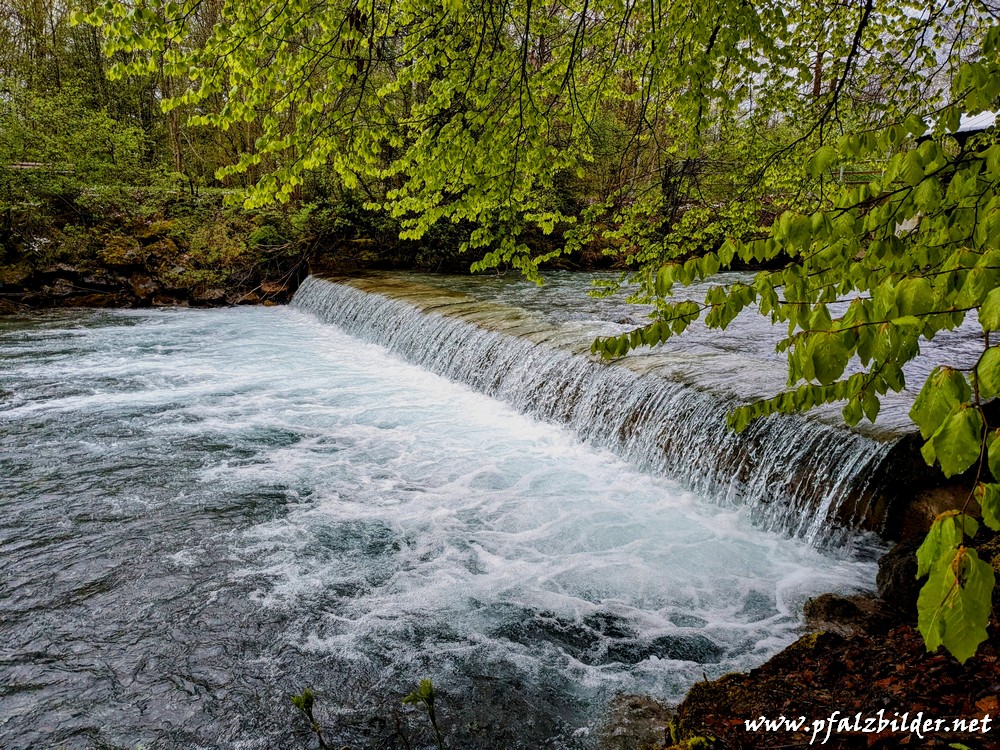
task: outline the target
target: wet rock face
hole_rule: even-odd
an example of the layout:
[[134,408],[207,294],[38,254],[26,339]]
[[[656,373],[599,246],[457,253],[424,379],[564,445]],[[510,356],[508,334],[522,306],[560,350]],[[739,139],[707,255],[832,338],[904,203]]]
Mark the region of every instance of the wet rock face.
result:
[[247,305],[258,304],[263,300],[255,291],[250,291],[248,292],[237,292],[227,296],[227,302],[231,305]]
[[217,305],[226,304],[226,289],[219,287],[210,287],[206,288],[202,287],[196,289],[192,296],[192,301],[199,304],[206,305]]
[[884,601],[869,595],[859,595],[843,597],[832,594],[825,594],[807,601],[804,607],[804,615],[807,628],[813,631],[834,633],[844,636],[850,636],[858,634],[885,633],[896,623],[892,613]]
[[[884,482],[887,500],[881,525],[875,528],[886,539],[901,541],[922,539],[939,513],[965,507],[975,480],[973,469],[962,475],[946,479],[938,466],[929,467],[920,452],[924,442],[918,432],[914,432],[900,439],[894,444],[884,463],[885,471]],[[1000,419],[1000,399],[984,405],[990,425]],[[974,503],[971,509],[975,513]]]
[[876,582],[879,597],[893,606],[906,622],[912,623],[916,621],[916,600],[923,582],[916,578],[917,567],[916,552],[921,543],[919,539],[900,542],[880,559]]
[[130,307],[129,299],[126,295],[110,293],[96,293],[77,297],[72,300],[73,306],[99,308],[111,308]]
[[158,291],[158,287],[153,281],[151,277],[137,273],[131,276],[129,282],[135,297],[141,300],[145,300],[152,297]]
[[597,613],[576,621],[561,618],[550,612],[526,613],[525,617],[512,625],[501,635],[521,643],[549,642],[585,664],[598,665],[617,663],[633,665],[651,658],[690,661],[706,664],[719,663],[725,654],[723,648],[706,637],[697,633],[680,632],[642,638],[628,621],[609,613]]
[[671,740],[670,725],[674,717],[674,711],[665,704],[647,696],[622,694],[613,698],[609,706],[606,721],[598,732],[599,750],[643,750],[669,745]]
[[263,281],[260,286],[260,291],[266,295],[280,295],[289,294],[290,291],[288,282],[277,281],[273,282],[269,281]]
[[153,295],[152,304],[153,307],[190,307],[189,302],[185,299],[181,299],[172,296],[161,294]]
[[64,296],[72,294],[76,291],[76,285],[71,281],[64,278],[58,278],[53,281],[51,285],[42,288],[45,293],[54,296]]

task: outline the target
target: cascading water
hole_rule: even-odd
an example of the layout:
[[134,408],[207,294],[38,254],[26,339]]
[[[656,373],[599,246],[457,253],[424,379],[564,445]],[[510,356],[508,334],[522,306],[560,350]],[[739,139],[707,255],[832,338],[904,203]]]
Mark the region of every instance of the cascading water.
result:
[[[758,665],[798,636],[804,600],[827,591],[846,593],[872,586],[875,566],[849,550],[824,550],[751,524],[742,508],[728,508],[578,439],[569,429],[532,418],[294,309],[257,307],[214,310],[70,311],[0,319],[0,720],[0,748],[217,748],[231,750],[309,747],[309,730],[288,699],[307,686],[317,693],[317,713],[332,747],[433,748],[425,717],[399,702],[425,676],[434,680],[447,747],[467,749],[595,749],[604,711],[615,695],[643,693],[676,702],[696,680]],[[641,426],[618,418],[624,407],[587,394],[595,376],[576,368],[577,354],[550,363],[551,345],[531,352],[498,334],[486,336],[457,317],[464,339],[413,307],[405,307],[430,344],[426,360],[445,372],[456,340],[477,347],[469,376],[481,388],[526,399],[538,366],[561,383],[560,396],[537,411],[553,421],[614,420],[621,444],[642,455]],[[405,319],[364,310],[383,298],[367,295],[345,317],[344,326],[380,326],[385,339],[412,327]],[[603,367],[599,388],[642,388],[643,380],[622,367]],[[540,340],[563,334],[510,315],[496,324]],[[304,293],[332,288],[316,281]]]
[[503,401],[535,417],[567,425],[587,443],[613,450],[637,467],[676,479],[692,490],[731,504],[745,505],[757,525],[804,538],[813,543],[844,542],[843,530],[856,530],[878,493],[877,471],[892,445],[836,426],[795,416],[778,416],[758,421],[740,436],[727,429],[725,418],[734,401],[660,374],[647,358],[628,359],[623,366],[599,362],[584,353],[591,337],[518,310],[390,276],[342,283],[310,276],[298,291],[292,304],[363,339],[383,345],[402,358]]

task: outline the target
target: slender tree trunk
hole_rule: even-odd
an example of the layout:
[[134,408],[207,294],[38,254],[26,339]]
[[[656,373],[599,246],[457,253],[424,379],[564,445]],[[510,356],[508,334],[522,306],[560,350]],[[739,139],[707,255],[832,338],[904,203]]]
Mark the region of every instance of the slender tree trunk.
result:
[[823,68],[824,51],[821,47],[817,52],[814,65],[813,85],[813,89],[812,93],[814,98],[818,98],[822,92]]

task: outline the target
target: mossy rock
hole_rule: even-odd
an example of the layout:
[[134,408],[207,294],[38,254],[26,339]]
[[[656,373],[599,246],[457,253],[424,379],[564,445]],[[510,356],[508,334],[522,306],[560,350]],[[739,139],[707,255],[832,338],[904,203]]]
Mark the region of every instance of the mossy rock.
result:
[[139,242],[135,237],[126,236],[118,234],[113,234],[104,238],[103,245],[97,256],[105,265],[115,267],[124,267],[143,264],[144,254]]
[[28,280],[32,273],[32,268],[26,263],[22,261],[8,265],[0,265],[0,285],[20,286]]
[[136,228],[135,236],[140,239],[147,239],[165,237],[173,234],[177,229],[178,222],[174,219],[155,219],[144,225]]
[[146,246],[145,250],[147,266],[157,262],[161,265],[176,265],[184,260],[182,258],[184,252],[172,239],[164,238],[150,245]]

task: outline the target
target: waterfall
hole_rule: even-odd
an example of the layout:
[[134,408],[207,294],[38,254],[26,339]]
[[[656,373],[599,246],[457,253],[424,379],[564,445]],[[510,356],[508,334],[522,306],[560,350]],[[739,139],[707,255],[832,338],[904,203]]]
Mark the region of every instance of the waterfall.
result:
[[537,418],[566,425],[587,443],[611,450],[642,470],[664,475],[723,504],[744,506],[755,524],[821,544],[840,543],[848,532],[882,523],[877,510],[882,488],[876,478],[892,444],[801,416],[776,415],[756,422],[739,436],[726,427],[726,414],[735,404],[731,399],[658,375],[630,358],[609,365],[588,354],[584,338],[515,308],[475,300],[467,295],[389,278],[374,280],[330,280],[311,276],[298,289],[292,304],[363,340],[384,346],[396,356],[505,402]]

